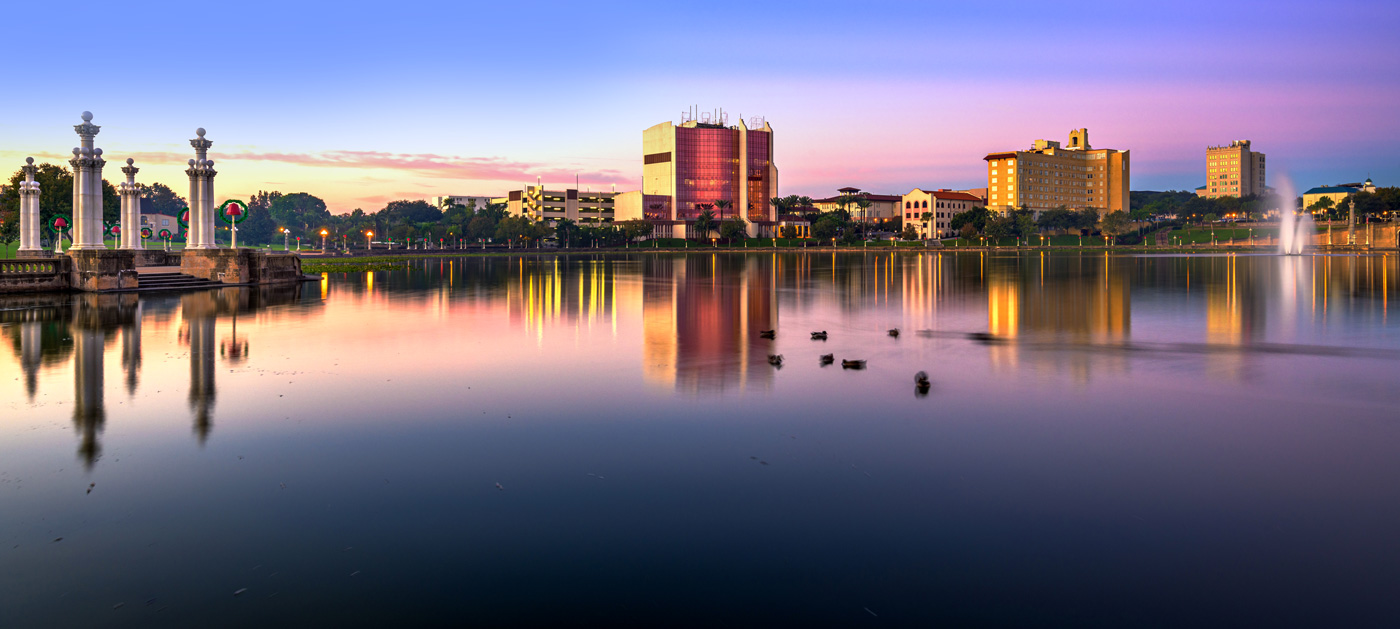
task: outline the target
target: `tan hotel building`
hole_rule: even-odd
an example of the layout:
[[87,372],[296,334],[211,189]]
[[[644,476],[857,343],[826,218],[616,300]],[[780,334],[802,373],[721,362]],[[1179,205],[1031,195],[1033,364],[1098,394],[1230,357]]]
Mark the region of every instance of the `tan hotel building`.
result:
[[1207,184],[1197,190],[1198,197],[1215,198],[1228,196],[1241,197],[1253,195],[1261,195],[1265,193],[1265,154],[1251,151],[1251,142],[1247,140],[1233,141],[1229,146],[1213,146],[1207,148]]
[[1071,131],[1065,147],[1056,141],[1036,140],[1030,149],[989,154],[983,158],[988,164],[987,208],[1001,213],[1023,207],[1038,212],[1064,206],[1069,209],[1094,208],[1102,214],[1129,209],[1130,152],[1113,149],[1093,149],[1089,143],[1087,127]]

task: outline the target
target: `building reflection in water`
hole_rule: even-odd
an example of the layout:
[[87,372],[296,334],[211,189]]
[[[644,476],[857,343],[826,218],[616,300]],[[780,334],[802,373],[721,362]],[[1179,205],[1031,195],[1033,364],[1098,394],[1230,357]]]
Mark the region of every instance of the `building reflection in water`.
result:
[[[691,395],[771,389],[776,373],[765,361],[771,345],[757,331],[779,328],[779,303],[793,322],[808,318],[878,334],[900,316],[909,330],[930,329],[958,333],[986,331],[1014,342],[985,347],[993,370],[1043,366],[1086,382],[1092,370],[1124,373],[1131,365],[1121,347],[1133,333],[1133,294],[1147,295],[1146,327],[1182,343],[1243,346],[1267,340],[1286,343],[1313,335],[1312,329],[1366,317],[1385,324],[1396,275],[1397,256],[1208,256],[1157,258],[1096,254],[1026,255],[922,252],[910,254],[764,254],[571,256],[542,260],[488,258],[418,265],[409,270],[365,275],[330,287],[330,292],[375,300],[379,308],[440,308],[446,314],[459,304],[472,317],[502,317],[528,334],[543,349],[546,333],[636,335],[644,381]],[[118,343],[124,388],[131,397],[142,387],[143,342],[174,338],[190,352],[187,400],[197,441],[207,441],[215,424],[218,362],[234,367],[246,363],[258,328],[248,315],[273,306],[316,299],[327,282],[286,287],[241,288],[163,295],[106,294],[7,296],[0,300],[0,332],[11,344],[25,395],[35,404],[46,372],[72,365],[74,387],[73,421],[80,437],[79,454],[89,465],[100,456],[105,413],[104,355]],[[1248,376],[1249,352],[1211,352],[1206,361],[1213,374],[1235,378]],[[804,328],[779,333],[806,335]]]
[[[1089,355],[1073,348],[1126,342],[1130,336],[1132,279],[1129,271],[1134,259],[1106,255],[1065,257],[1040,255],[989,260],[986,269],[987,331],[994,336],[1018,341],[989,346],[993,364],[999,368],[1017,368],[1022,360],[1048,361],[1051,367],[1069,371],[1077,381],[1088,382],[1091,365],[1113,370],[1127,369],[1126,361]],[[1043,351],[1047,342],[1058,351]]]
[[774,371],[767,363],[768,343],[759,337],[758,331],[777,328],[778,310],[775,292],[776,277],[773,257],[730,255],[651,257],[643,261],[645,283],[642,294],[643,324],[643,373],[648,381],[689,393],[712,393],[771,386]]
[[[105,369],[107,351],[113,351],[118,337],[124,389],[133,397],[141,383],[143,325],[152,321],[159,333],[169,315],[162,310],[146,310],[143,300],[155,299],[158,306],[167,303],[164,297],[143,297],[134,293],[82,293],[74,295],[7,296],[0,303],[0,323],[15,353],[29,401],[34,402],[43,370],[71,364],[73,377],[73,422],[79,439],[78,456],[89,468],[100,459],[102,448],[100,436],[107,421]],[[194,416],[194,430],[202,444],[210,432],[216,392],[216,354],[233,366],[245,360],[250,345],[232,323],[230,336],[216,343],[216,323],[222,317],[234,322],[240,313],[254,312],[269,306],[293,303],[300,299],[301,287],[295,285],[278,287],[230,288],[181,294],[178,302],[184,324],[177,336],[190,350],[189,403]]]

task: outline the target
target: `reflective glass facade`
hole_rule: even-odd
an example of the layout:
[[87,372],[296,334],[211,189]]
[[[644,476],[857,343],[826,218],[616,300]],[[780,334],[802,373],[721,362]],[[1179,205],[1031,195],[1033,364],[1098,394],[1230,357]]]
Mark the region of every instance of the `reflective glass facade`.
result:
[[647,220],[671,220],[671,197],[666,195],[660,195],[648,194],[643,196],[643,218]]
[[[738,196],[736,185],[739,179],[739,157],[738,132],[722,127],[678,127],[676,133],[677,220],[693,220],[718,200],[737,202]],[[732,217],[735,209],[732,205],[723,215]],[[717,207],[712,210],[717,218],[721,218],[721,210]]]
[[760,130],[746,130],[747,147],[746,182],[748,189],[748,198],[747,219],[751,221],[767,221],[769,216],[767,207],[770,199],[776,195],[769,177],[771,158],[769,139],[770,133]]

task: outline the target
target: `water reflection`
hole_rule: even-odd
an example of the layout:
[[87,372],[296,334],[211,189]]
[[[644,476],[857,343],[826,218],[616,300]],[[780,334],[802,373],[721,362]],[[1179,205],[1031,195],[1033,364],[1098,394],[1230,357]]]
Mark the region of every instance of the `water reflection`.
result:
[[760,331],[778,328],[778,310],[775,288],[777,276],[773,259],[768,256],[711,255],[705,256],[649,258],[641,265],[645,280],[642,300],[644,347],[643,370],[649,381],[692,393],[768,387],[773,373],[767,362],[769,344],[758,336]]
[[269,307],[295,303],[301,300],[300,286],[232,288],[175,295],[141,295],[133,293],[9,296],[0,301],[0,322],[20,368],[28,401],[34,403],[42,372],[71,368],[74,388],[72,420],[79,439],[78,456],[88,468],[102,457],[100,437],[107,419],[105,370],[106,356],[120,337],[120,363],[127,397],[134,397],[141,386],[143,327],[152,325],[163,332],[175,303],[182,321],[177,340],[189,349],[189,403],[198,440],[203,443],[210,433],[216,393],[216,323],[223,318],[234,321],[230,335],[218,343],[217,355],[230,365],[240,364],[248,353],[248,341],[238,335],[236,321],[239,313],[252,313]]
[[[70,367],[75,380],[74,413],[85,459],[96,460],[104,417],[104,355],[118,339],[123,388],[128,398],[138,393],[149,358],[142,348],[153,332],[163,339],[176,320],[175,339],[188,356],[187,402],[197,440],[205,442],[214,426],[219,363],[246,367],[258,328],[256,312],[288,304],[340,302],[361,327],[383,326],[376,339],[414,333],[438,334],[421,322],[393,325],[421,314],[440,321],[456,317],[466,329],[490,330],[496,321],[523,334],[540,352],[559,352],[550,335],[580,340],[607,338],[619,347],[636,347],[630,360],[645,383],[692,395],[771,390],[776,374],[765,358],[777,345],[759,338],[759,330],[780,329],[780,342],[806,337],[810,329],[842,329],[837,339],[893,327],[959,334],[983,331],[1006,341],[986,348],[993,369],[1008,371],[1031,365],[1087,382],[1094,371],[1123,372],[1132,367],[1121,355],[1065,351],[1077,347],[1121,346],[1132,341],[1171,341],[1241,348],[1268,343],[1315,343],[1323,331],[1343,325],[1387,325],[1397,260],[1395,256],[1208,256],[1028,255],[944,252],[907,254],[754,254],[584,256],[418,260],[402,272],[329,274],[319,283],[293,287],[217,290],[177,295],[12,296],[0,301],[0,316],[27,399],[33,404],[46,373]],[[1213,354],[1208,367],[1226,378],[1249,378],[1249,352]],[[482,355],[517,352],[520,335],[477,337]]]
[[[1120,588],[1107,615],[1126,618],[1169,595],[1196,616],[1233,600],[1249,615],[1283,600],[1312,602],[1319,620],[1356,608],[1357,591],[1393,619],[1395,603],[1382,586],[1398,560],[1387,544],[1399,522],[1393,373],[1400,341],[1387,317],[1396,257],[1033,255],[927,252],[868,255],[725,254],[412,261],[403,271],[333,274],[302,286],[161,294],[0,298],[0,409],[1,540],[14,578],[0,586],[0,605],[17,626],[207,624],[210,617],[244,624],[302,618],[313,624],[437,624],[467,612],[489,624],[553,625],[615,616],[617,607],[648,599],[660,613],[690,606],[689,592],[714,591],[707,626],[742,615],[760,624],[821,624],[831,618],[908,615],[908,624],[979,624],[1021,624],[1105,609],[1101,595],[1134,573],[1162,575],[1149,586]],[[1010,593],[1028,602],[1022,617],[993,616],[958,588]],[[817,354],[870,359],[864,372],[819,367]],[[1225,566],[1219,587],[1200,590],[1197,575]],[[541,595],[566,617],[528,615]],[[921,399],[909,376],[929,373],[932,390]],[[781,372],[764,361],[770,351],[788,355]]]

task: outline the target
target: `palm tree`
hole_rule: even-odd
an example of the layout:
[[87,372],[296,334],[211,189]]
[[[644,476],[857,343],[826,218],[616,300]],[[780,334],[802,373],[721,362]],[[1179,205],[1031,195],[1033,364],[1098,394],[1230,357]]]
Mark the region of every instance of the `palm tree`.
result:
[[570,219],[564,218],[557,221],[554,229],[558,238],[564,242],[564,247],[567,248],[570,246],[572,238],[577,230],[576,223]]
[[923,223],[924,231],[924,235],[927,239],[930,235],[928,228],[929,223],[933,217],[932,213],[927,211],[922,213],[921,218]]
[[715,215],[710,209],[706,208],[695,220],[695,227],[699,235],[696,239],[702,239],[708,236],[715,224]]
[[868,229],[869,220],[868,211],[872,204],[867,198],[862,197],[855,201],[855,204],[861,212],[862,221],[863,236]]
[[721,199],[714,202],[714,206],[719,209],[718,218],[721,221],[725,220],[724,219],[725,210],[733,206],[731,201]]

